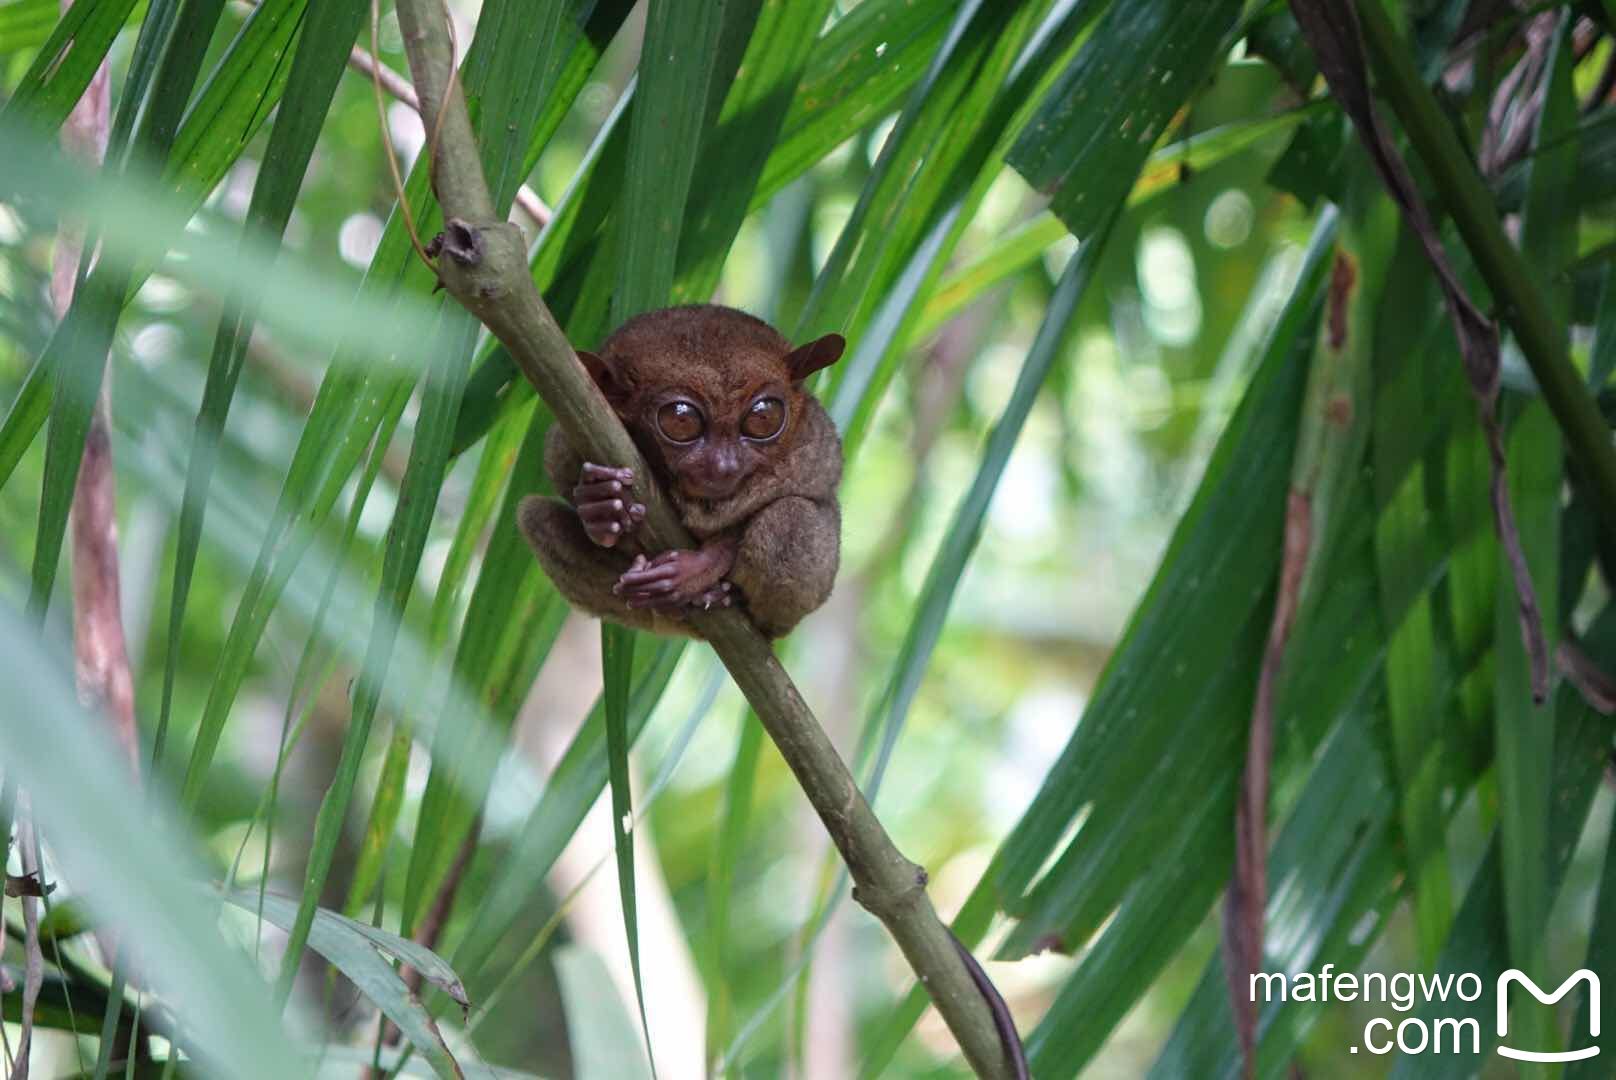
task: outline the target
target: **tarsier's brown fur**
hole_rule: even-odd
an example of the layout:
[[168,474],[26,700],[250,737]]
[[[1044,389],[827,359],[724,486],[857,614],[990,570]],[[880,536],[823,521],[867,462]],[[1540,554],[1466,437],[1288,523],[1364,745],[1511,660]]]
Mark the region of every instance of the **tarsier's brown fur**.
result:
[[[597,354],[579,354],[622,420],[699,547],[690,551],[659,552],[642,548],[635,530],[645,511],[632,497],[636,478],[620,467],[586,463],[556,428],[546,447],[546,468],[564,499],[529,497],[519,507],[519,525],[548,575],[573,605],[599,616],[653,632],[696,635],[686,616],[694,609],[735,603],[771,638],[784,635],[829,596],[839,562],[840,516],[837,494],[843,460],[838,434],[822,406],[802,387],[803,378],[841,356],[842,338],[832,334],[796,349],[764,322],[732,308],[699,304],[635,316],[610,336]],[[768,429],[778,416],[775,401],[785,408],[778,434],[760,440],[746,433]],[[681,435],[700,426],[700,436],[683,443],[666,436],[670,425]]]

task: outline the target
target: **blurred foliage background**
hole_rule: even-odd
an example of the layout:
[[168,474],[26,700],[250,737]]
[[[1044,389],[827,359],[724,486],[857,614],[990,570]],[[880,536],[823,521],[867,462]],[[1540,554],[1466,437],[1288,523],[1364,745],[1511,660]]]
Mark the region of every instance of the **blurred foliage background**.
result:
[[[1548,706],[1513,711],[1520,641],[1486,506],[1485,451],[1437,294],[1408,230],[1398,228],[1283,3],[769,0],[723,5],[708,101],[685,227],[749,211],[681,248],[674,297],[735,304],[793,332],[847,331],[851,356],[819,390],[850,437],[838,592],[781,647],[789,669],[862,778],[881,771],[877,812],[1010,1001],[1040,1076],[1240,1075],[1218,956],[1218,900],[1230,874],[1234,797],[1281,552],[1281,524],[1332,253],[1374,231],[1354,433],[1277,709],[1266,965],[1272,970],[1469,970],[1616,971],[1607,725],[1559,678]],[[426,138],[412,110],[355,67],[339,78],[306,164],[271,139],[313,77],[293,64],[315,27],[345,26],[367,51],[366,5],[77,1],[90,47],[50,64],[63,35],[55,0],[5,0],[0,18],[0,400],[15,402],[0,432],[0,586],[16,627],[39,592],[62,456],[46,447],[75,405],[57,388],[46,437],[36,379],[89,362],[94,334],[63,343],[45,294],[57,221],[95,202],[47,168],[51,135],[104,49],[117,128],[127,114],[138,166],[113,168],[131,279],[80,295],[114,296],[108,361],[122,610],[145,763],[165,719],[167,749],[143,782],[183,809],[185,856],[246,895],[218,946],[274,978],[288,923],[252,919],[258,886],[429,944],[467,984],[469,1020],[429,983],[425,999],[459,1065],[582,1078],[645,1073],[611,848],[595,624],[565,611],[512,535],[508,502],[541,483],[527,451],[548,418],[488,342],[426,322],[471,373],[447,415],[415,391],[430,354],[387,339],[386,296],[431,320],[443,302],[405,244],[389,153],[408,177]],[[944,1076],[964,1071],[948,1031],[912,995],[910,975],[878,923],[845,901],[827,838],[710,652],[643,644],[634,776],[638,945],[659,1076]],[[1465,144],[1512,232],[1558,237],[1570,260],[1521,259],[1561,315],[1566,353],[1601,404],[1616,345],[1609,275],[1613,43],[1609,6],[1412,0],[1384,6]],[[512,216],[535,245],[535,274],[578,348],[598,345],[613,285],[612,230],[634,215],[623,117],[646,34],[644,3],[451,3],[476,113],[546,63],[545,95],[512,106],[504,181],[529,187]],[[1613,535],[1565,454],[1512,338],[1503,362],[1517,507],[1552,641],[1573,633],[1594,665],[1616,668],[1605,610]],[[129,1052],[129,1039],[98,1039],[113,974],[98,951],[45,794],[36,795],[55,928],[34,1075],[86,1073]],[[348,1076],[370,1059],[380,1001],[409,1010],[399,985],[361,984],[349,925],[322,921],[295,988],[291,1043]],[[1434,1075],[1430,1060],[1347,1056],[1376,1007],[1328,1003],[1264,1011],[1262,1076]],[[229,405],[181,621],[172,608],[193,439],[222,331],[258,282],[301,281],[326,307],[267,284]],[[231,252],[267,178],[292,192],[279,259],[243,247],[236,279],[214,282],[141,198],[174,200],[198,249]],[[51,604],[0,685],[69,679],[74,575],[63,570]],[[48,785],[38,709],[19,708],[0,734],[9,783]],[[356,685],[385,622],[400,631],[374,731],[355,742]],[[783,131],[724,128],[730,85],[788,95]],[[161,1020],[129,1070],[163,1072],[179,1004],[127,989],[127,1011]],[[1042,333],[1055,352],[1021,419],[1017,380]],[[1489,312],[1505,311],[1449,224],[1448,248]],[[7,902],[4,972],[22,982],[24,916]],[[318,876],[316,818],[330,790],[345,797]],[[453,746],[493,746],[492,775],[444,764]],[[407,73],[396,18],[381,12],[380,62]],[[1579,1002],[1535,1030],[1574,1041]],[[441,488],[411,447],[443,440]],[[1441,1065],[1456,1075],[1504,1069],[1486,1053]],[[425,234],[436,227],[419,169],[410,189]],[[349,38],[326,38],[320,71],[347,62]],[[414,1069],[447,1066],[408,1029]],[[563,31],[551,42],[528,37],[558,7]],[[1494,726],[1524,719],[1536,735],[1497,741]],[[102,774],[74,764],[57,797]]]

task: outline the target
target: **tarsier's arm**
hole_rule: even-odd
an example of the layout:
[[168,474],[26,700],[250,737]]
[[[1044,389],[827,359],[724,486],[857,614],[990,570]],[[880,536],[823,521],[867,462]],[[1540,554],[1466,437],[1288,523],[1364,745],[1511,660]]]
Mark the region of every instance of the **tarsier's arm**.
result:
[[[531,496],[521,501],[517,522],[547,576],[571,603],[582,610],[637,628],[659,633],[689,633],[682,620],[650,610],[632,610],[615,589],[621,577],[632,566],[631,557],[615,541],[631,532],[638,519],[628,487],[615,469],[589,470],[558,429],[551,431],[546,447],[545,464],[557,491],[565,494],[565,498]],[[607,490],[614,479],[624,491]],[[625,498],[608,498],[621,493]]]

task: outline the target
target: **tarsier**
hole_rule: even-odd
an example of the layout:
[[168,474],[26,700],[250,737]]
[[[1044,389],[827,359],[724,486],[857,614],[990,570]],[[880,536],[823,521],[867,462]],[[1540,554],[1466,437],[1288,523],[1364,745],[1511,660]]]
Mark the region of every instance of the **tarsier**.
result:
[[519,526],[556,588],[580,609],[633,627],[668,634],[696,634],[687,616],[694,610],[733,605],[742,607],[768,637],[782,637],[829,596],[839,562],[841,446],[830,417],[803,385],[805,378],[840,358],[845,341],[833,333],[795,348],[765,322],[736,309],[699,304],[651,312],[632,318],[607,338],[598,353],[579,352],[586,368],[628,430],[698,546],[687,550],[645,551],[635,535],[646,510],[632,495],[637,477],[619,464],[586,462],[557,427],[546,444],[546,468],[562,498],[528,497],[519,506]]

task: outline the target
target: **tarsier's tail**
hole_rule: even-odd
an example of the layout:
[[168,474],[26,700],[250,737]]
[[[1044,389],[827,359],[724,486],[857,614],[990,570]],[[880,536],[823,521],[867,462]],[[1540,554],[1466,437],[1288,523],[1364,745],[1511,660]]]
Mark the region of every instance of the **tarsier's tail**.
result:
[[951,937],[977,988],[989,1005],[1000,1041],[1007,1059],[1011,1065],[1016,1080],[1029,1080],[1030,1074],[1024,1047],[1007,1004],[985,971],[968,948],[951,932]]

